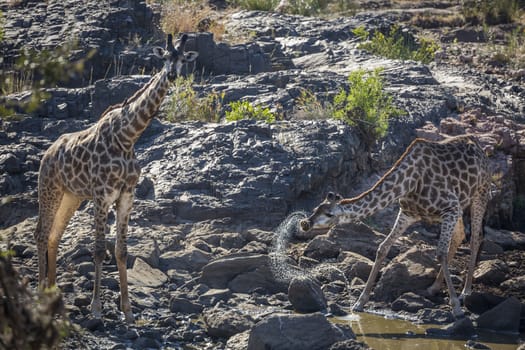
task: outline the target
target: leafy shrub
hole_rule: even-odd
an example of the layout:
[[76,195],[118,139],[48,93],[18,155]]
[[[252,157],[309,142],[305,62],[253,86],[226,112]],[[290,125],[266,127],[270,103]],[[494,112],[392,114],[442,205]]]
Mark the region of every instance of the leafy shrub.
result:
[[219,122],[222,108],[223,94],[215,93],[210,93],[203,97],[199,97],[197,93],[193,88],[193,75],[186,77],[179,77],[175,80],[174,89],[168,109],[166,119],[171,122],[185,121],[190,120],[195,120],[207,122]]
[[250,102],[246,101],[237,101],[229,103],[231,110],[226,112],[226,120],[230,122],[235,121],[246,119],[264,120],[268,123],[273,123],[276,119],[275,114],[271,112],[269,108],[264,108],[260,106],[253,106]]
[[388,126],[388,118],[395,116],[399,116],[405,112],[392,106],[392,98],[384,91],[383,80],[380,75],[381,69],[377,69],[372,72],[368,72],[364,70],[359,70],[351,72],[348,78],[350,85],[349,91],[342,90],[334,98],[332,116],[336,119],[342,120],[356,128],[369,148],[371,148],[378,138],[385,136]]
[[76,40],[72,40],[62,46],[60,46],[53,50],[24,50],[12,65],[5,64],[4,68],[0,69],[0,95],[6,95],[28,90],[32,90],[31,98],[29,102],[24,105],[16,106],[0,106],[0,117],[8,115],[14,112],[13,107],[19,107],[27,112],[31,112],[37,109],[41,102],[50,96],[42,89],[56,86],[56,84],[68,81],[70,77],[83,71],[85,61],[94,55],[95,51],[90,51],[87,56],[77,59],[71,59],[72,53],[76,51],[78,46]]
[[362,40],[366,40],[357,47],[373,54],[393,59],[410,60],[416,60],[425,63],[429,63],[434,59],[435,53],[440,47],[432,40],[424,38],[419,38],[419,44],[413,43],[410,37],[403,33],[399,26],[393,26],[387,36],[379,31],[375,32],[371,40],[367,40],[370,34],[362,27],[354,28],[353,33]]
[[64,303],[58,289],[50,289],[34,294],[21,279],[11,262],[9,252],[0,251],[0,349],[38,349],[45,348],[52,349],[56,347],[61,339],[66,336],[71,326],[65,315]]

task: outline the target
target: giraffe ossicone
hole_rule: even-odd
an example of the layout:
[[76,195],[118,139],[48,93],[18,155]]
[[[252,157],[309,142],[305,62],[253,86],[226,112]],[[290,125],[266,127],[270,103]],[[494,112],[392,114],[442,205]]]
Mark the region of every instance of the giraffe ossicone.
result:
[[430,295],[440,290],[443,278],[447,286],[453,314],[457,317],[463,316],[459,300],[453,287],[448,265],[465,236],[462,217],[464,211],[470,208],[471,228],[470,249],[471,253],[462,296],[471,294],[472,280],[481,238],[482,222],[486,209],[490,184],[489,162],[484,152],[474,138],[470,136],[452,137],[438,143],[416,138],[390,170],[369,190],[354,198],[345,199],[331,192],[309,217],[300,222],[300,228],[304,231],[315,229],[326,229],[340,223],[356,221],[369,216],[397,200],[400,206],[399,213],[391,231],[378,248],[375,261],[364,289],[353,307],[354,311],[362,311],[369,297],[382,264],[395,240],[411,225],[419,221],[441,224],[441,231],[436,252],[437,261],[442,265],[435,281],[427,290]]
[[135,322],[129,299],[127,276],[127,249],[126,238],[129,218],[133,203],[135,187],[140,175],[140,168],[134,153],[134,144],[150,123],[168,90],[169,82],[178,76],[184,63],[195,61],[198,52],[183,52],[188,36],[184,33],[175,44],[171,33],[167,38],[166,48],[154,48],[154,54],[162,59],[164,63],[163,68],[132,96],[122,103],[110,107],[103,113],[98,122],[87,129],[77,132],[63,135],[56,140],[43,155],[40,166],[38,180],[39,213],[37,226],[34,235],[37,244],[40,288],[56,284],[56,263],[58,246],[66,226],[82,201],[89,199],[93,200],[95,221],[95,242],[94,246],[95,278],[91,308],[94,316],[100,319],[102,310],[100,299],[100,291],[102,264],[105,254],[105,235],[108,230],[107,223],[109,209],[115,204],[116,214],[116,240],[115,251],[120,283],[120,307],[128,323]]

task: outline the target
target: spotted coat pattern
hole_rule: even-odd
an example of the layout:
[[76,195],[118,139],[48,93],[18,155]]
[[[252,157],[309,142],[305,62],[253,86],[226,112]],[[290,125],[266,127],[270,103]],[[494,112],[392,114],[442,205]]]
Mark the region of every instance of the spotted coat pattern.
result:
[[134,153],[134,144],[150,123],[167,91],[170,78],[179,74],[182,63],[195,59],[198,55],[194,52],[182,53],[187,37],[183,36],[175,48],[172,42],[172,37],[168,36],[167,51],[157,47],[159,57],[164,58],[164,68],[151,78],[149,82],[129,99],[122,103],[108,108],[97,123],[85,130],[63,135],[57,139],[45,153],[41,161],[38,180],[39,216],[34,236],[37,244],[39,268],[39,287],[51,286],[56,283],[56,263],[58,246],[66,226],[83,200],[92,199],[94,206],[95,228],[94,259],[95,263],[95,280],[91,307],[93,315],[99,319],[101,315],[100,288],[102,262],[105,256],[105,235],[108,231],[107,222],[110,206],[115,205],[117,222],[115,254],[119,273],[121,297],[121,310],[130,324],[134,319],[129,301],[126,269],[127,251],[126,238],[129,218],[133,203],[135,186],[140,176],[140,168]]
[[480,243],[482,221],[486,208],[490,183],[490,171],[487,157],[476,141],[471,136],[461,136],[434,143],[423,139],[414,140],[397,162],[371,189],[354,198],[344,199],[337,195],[331,194],[316,208],[311,216],[300,223],[302,230],[330,227],[335,224],[354,221],[364,218],[396,201],[400,202],[400,210],[391,232],[379,246],[374,264],[364,289],[355,305],[353,310],[362,310],[368,300],[382,263],[386,257],[393,243],[409,226],[418,221],[441,224],[441,230],[436,256],[441,267],[435,282],[428,290],[431,295],[438,291],[444,277],[448,290],[453,313],[458,317],[462,316],[459,300],[453,287],[448,266],[464,236],[464,229],[462,220],[463,212],[470,207],[471,221],[471,255],[462,296],[470,294],[473,274]]

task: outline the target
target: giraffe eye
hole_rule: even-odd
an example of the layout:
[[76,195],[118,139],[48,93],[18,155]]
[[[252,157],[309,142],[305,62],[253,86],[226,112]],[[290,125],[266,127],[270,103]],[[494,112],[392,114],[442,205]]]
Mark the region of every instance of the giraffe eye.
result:
[[334,215],[330,213],[325,213],[325,216],[329,218],[332,218]]

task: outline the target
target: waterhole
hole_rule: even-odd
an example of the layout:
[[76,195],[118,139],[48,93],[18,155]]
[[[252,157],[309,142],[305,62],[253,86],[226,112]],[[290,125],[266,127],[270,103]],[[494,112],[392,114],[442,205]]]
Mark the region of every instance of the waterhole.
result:
[[[374,349],[389,350],[466,350],[467,339],[459,339],[437,338],[425,335],[425,330],[429,328],[440,328],[443,326],[424,324],[426,325],[417,325],[405,320],[385,318],[384,316],[365,313],[352,314],[342,317],[333,318],[332,321],[336,323],[344,323],[349,324],[356,335],[357,339],[364,342]],[[477,336],[472,339],[477,343],[483,344],[494,350],[516,350],[520,340],[518,335],[512,335],[490,332],[478,332]]]

